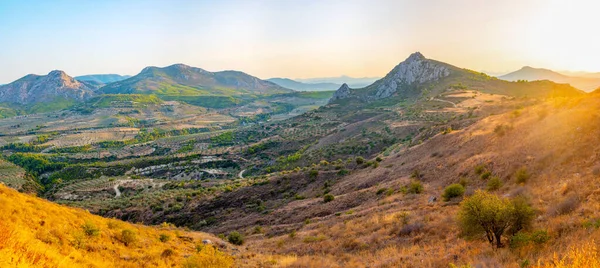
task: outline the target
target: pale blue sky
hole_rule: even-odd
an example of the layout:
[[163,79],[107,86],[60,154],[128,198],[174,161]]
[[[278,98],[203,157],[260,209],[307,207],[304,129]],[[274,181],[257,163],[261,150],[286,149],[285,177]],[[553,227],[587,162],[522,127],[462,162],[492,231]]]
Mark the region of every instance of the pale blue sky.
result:
[[130,0],[65,1],[1,0],[0,8],[0,83],[8,83],[29,73],[45,74],[54,69],[62,69],[72,76],[97,73],[137,74],[144,66],[164,66],[176,63],[182,63],[214,71],[229,69],[240,70],[262,78],[279,77],[301,78],[345,75],[356,76],[383,76],[394,66],[415,51],[421,51],[425,56],[476,70],[503,72],[529,65],[564,70],[600,71],[600,38],[597,32],[600,21],[595,18],[599,5],[592,1],[528,0],[493,1],[489,0],[422,0],[408,1],[396,0],[244,1],[172,1]]

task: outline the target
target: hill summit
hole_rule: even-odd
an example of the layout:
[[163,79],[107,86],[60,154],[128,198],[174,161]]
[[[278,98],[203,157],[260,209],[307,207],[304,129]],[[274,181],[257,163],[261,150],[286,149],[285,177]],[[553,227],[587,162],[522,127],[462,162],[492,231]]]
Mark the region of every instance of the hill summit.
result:
[[48,102],[58,98],[74,99],[79,101],[87,99],[93,95],[95,88],[89,84],[75,80],[64,72],[59,70],[54,70],[46,75],[38,75],[30,74],[9,84],[0,86],[0,102],[4,102],[22,104],[26,104],[44,102]]
[[211,72],[203,69],[182,64],[176,64],[161,68],[152,66],[144,68],[139,74],[127,79],[106,85],[99,90],[103,93],[112,94],[130,94],[135,93],[165,95],[183,95],[187,96],[210,95],[224,96],[246,94],[259,94],[259,95],[291,92],[292,90],[279,86],[273,82],[266,81],[239,71],[229,71]]

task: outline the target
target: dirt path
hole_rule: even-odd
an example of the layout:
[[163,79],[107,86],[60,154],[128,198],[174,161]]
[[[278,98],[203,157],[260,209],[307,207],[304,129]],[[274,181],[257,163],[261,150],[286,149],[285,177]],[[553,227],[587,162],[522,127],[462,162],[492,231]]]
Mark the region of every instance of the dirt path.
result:
[[114,189],[116,194],[115,198],[117,198],[121,196],[121,193],[118,187],[120,186],[120,184],[116,184],[113,188]]
[[454,106],[455,109],[457,106],[456,104],[450,101],[440,99],[434,98],[431,100],[436,101],[443,102],[451,104]]

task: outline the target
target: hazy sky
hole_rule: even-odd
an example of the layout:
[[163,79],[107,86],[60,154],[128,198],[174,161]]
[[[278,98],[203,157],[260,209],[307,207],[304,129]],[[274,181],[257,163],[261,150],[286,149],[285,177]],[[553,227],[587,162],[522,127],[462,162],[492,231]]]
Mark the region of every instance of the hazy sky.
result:
[[229,69],[240,70],[262,78],[279,77],[302,78],[347,75],[359,77],[384,75],[412,52],[419,51],[428,57],[478,71],[507,72],[525,65],[563,70],[579,70],[600,72],[600,21],[597,17],[600,6],[597,1],[511,0],[416,0],[412,1],[392,0],[327,0],[303,1],[297,0],[261,1],[127,0],[65,1],[1,0],[0,5],[0,83],[8,83],[29,73],[45,74],[54,69],[62,69],[72,76],[96,73],[136,74],[145,66],[164,66],[176,63],[182,63],[214,71]]

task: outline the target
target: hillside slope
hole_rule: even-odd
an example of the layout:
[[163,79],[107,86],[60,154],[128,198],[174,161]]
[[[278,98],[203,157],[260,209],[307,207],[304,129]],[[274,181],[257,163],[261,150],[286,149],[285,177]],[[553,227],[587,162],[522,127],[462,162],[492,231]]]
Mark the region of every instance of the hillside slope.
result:
[[209,245],[202,246],[202,239],[209,239],[216,242],[220,240],[206,234],[182,232],[166,224],[161,228],[148,227],[95,216],[83,210],[64,207],[44,200],[19,193],[0,184],[0,212],[3,216],[0,220],[0,267],[171,267],[175,266],[196,267],[233,267],[233,258]]
[[568,76],[548,69],[536,68],[526,66],[512,73],[497,77],[503,80],[512,81],[525,80],[529,81],[544,80],[549,80],[558,83],[564,83],[572,85],[572,86],[587,92],[594,90],[600,87],[600,78],[594,77],[591,73],[589,77],[584,77]]

